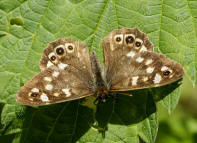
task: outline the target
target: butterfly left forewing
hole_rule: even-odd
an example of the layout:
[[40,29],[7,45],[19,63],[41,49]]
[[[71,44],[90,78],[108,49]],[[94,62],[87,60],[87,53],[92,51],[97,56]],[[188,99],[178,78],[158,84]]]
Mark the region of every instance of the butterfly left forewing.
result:
[[72,71],[74,70],[73,67],[68,67],[64,70],[59,69],[58,67],[52,66],[48,68],[47,68],[40,72],[36,75],[29,81],[18,91],[17,100],[20,104],[29,105],[31,106],[36,105],[40,106],[41,105],[46,105],[51,104],[78,99],[94,94],[90,92],[88,85],[84,81],[79,79]]

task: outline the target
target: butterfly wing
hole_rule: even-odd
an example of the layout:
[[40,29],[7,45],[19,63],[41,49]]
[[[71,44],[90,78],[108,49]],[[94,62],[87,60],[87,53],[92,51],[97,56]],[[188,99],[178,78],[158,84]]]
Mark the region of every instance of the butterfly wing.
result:
[[155,53],[153,52],[143,51],[145,52],[138,53],[134,56],[132,57],[127,55],[122,57],[115,68],[112,70],[117,71],[113,75],[112,79],[110,82],[112,91],[118,91],[116,90],[123,91],[139,89],[156,87],[166,85],[181,79],[184,73],[183,67],[178,63],[170,59],[165,57],[164,55]]
[[105,37],[103,41],[104,55],[104,61],[105,69],[110,68],[110,63],[113,63],[117,61],[117,59],[124,55],[131,50],[138,53],[138,52],[147,51],[153,51],[153,46],[152,44],[145,33],[141,32],[136,28],[124,28],[117,30],[113,30],[109,35]]
[[145,34],[136,29],[128,29],[124,28],[124,29],[113,31],[105,38],[103,42],[104,52],[104,74],[106,78],[106,82],[110,88],[111,91],[124,91],[138,89],[149,88],[153,87],[162,86],[170,83],[176,81],[182,77],[184,72],[182,66],[178,63],[165,57],[164,55],[158,54],[153,52],[153,46],[150,42]]
[[42,60],[41,58],[40,65],[41,71],[20,89],[18,93],[17,100],[19,103],[29,105],[43,105],[61,102],[71,100],[78,99],[87,96],[92,95],[94,91],[93,75],[92,75],[90,59],[88,48],[85,44],[71,39],[60,38],[56,41],[49,43],[48,47],[43,51]]
[[40,62],[40,67],[41,71],[51,66],[55,66],[59,68],[60,69],[66,69],[67,66],[71,66],[78,70],[81,76],[84,80],[84,81],[88,81],[92,80],[92,75],[90,59],[89,52],[88,48],[86,44],[75,40],[70,38],[61,38],[53,42],[49,43],[48,47],[47,47],[43,52],[42,58]]
[[82,80],[73,72],[71,71],[75,70],[72,66],[66,68],[68,69],[62,70],[55,66],[51,66],[51,67],[45,69],[37,74],[18,91],[17,100],[20,104],[28,105],[32,106],[33,105],[45,105],[57,103],[72,100],[81,98],[92,95],[92,94],[89,89],[87,84]]

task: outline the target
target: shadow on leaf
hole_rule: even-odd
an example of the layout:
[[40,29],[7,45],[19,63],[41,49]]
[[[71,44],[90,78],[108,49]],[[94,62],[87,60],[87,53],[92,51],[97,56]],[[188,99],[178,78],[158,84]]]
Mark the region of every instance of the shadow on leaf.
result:
[[[36,107],[38,108],[27,107],[24,119],[21,138],[21,143],[32,142],[43,142],[62,142],[60,141],[69,142],[75,142],[81,139],[81,137],[90,132],[94,134],[101,132],[103,137],[105,137],[105,133],[108,129],[109,124],[125,126],[129,126],[134,125],[140,123],[151,116],[152,114],[156,112],[156,108],[155,101],[158,101],[162,99],[170,93],[181,84],[177,82],[163,87],[155,88],[151,90],[150,89],[138,90],[130,92],[133,96],[126,96],[119,93],[114,97],[111,97],[106,103],[98,104],[95,114],[93,109],[87,107],[80,104],[80,100],[63,103],[48,106]],[[97,129],[92,131],[92,128]],[[97,124],[95,126],[95,120]]]

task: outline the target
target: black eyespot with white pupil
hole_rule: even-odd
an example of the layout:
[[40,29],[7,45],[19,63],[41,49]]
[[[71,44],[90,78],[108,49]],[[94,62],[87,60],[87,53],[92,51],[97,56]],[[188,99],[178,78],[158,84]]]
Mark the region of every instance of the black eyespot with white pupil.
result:
[[134,39],[132,36],[128,36],[127,38],[126,36],[126,43],[128,44],[129,43],[133,43]]
[[134,44],[138,47],[142,46],[141,45],[141,42],[138,41]]
[[167,70],[163,72],[164,77],[165,76],[168,76],[171,72]]
[[73,50],[73,46],[71,45],[69,45],[68,48],[68,50]]
[[31,97],[36,97],[40,94],[37,93],[31,93]]
[[61,47],[60,47],[56,49],[56,53],[59,55],[65,54],[64,53],[64,49]]
[[116,42],[120,42],[121,41],[121,37],[117,36],[119,37],[116,37]]
[[52,55],[50,59],[52,60],[50,61],[55,61],[56,59],[57,58],[53,55],[53,57]]

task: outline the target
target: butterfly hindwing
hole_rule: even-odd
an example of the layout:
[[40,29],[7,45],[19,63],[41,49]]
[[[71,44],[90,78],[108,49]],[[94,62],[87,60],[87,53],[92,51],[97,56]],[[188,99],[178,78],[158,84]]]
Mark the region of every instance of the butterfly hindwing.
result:
[[32,106],[33,105],[45,105],[57,103],[76,99],[92,95],[92,94],[88,88],[88,86],[74,74],[71,72],[73,69],[72,67],[68,67],[64,70],[59,69],[58,67],[52,66],[48,68],[47,68],[40,72],[36,75],[21,88],[18,92],[17,100],[19,103]]
[[155,53],[153,52],[145,51],[143,52],[137,53],[133,56],[130,56],[130,54],[128,54],[122,57],[114,68],[115,73],[111,79],[110,83],[112,92],[113,91],[123,91],[139,89],[156,87],[161,86],[168,84],[169,84],[178,80],[183,76],[184,72],[183,67],[178,63],[170,59],[165,57],[164,55]]

